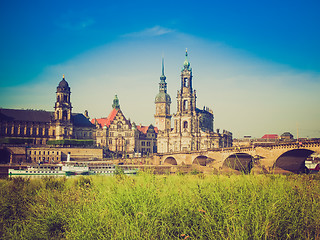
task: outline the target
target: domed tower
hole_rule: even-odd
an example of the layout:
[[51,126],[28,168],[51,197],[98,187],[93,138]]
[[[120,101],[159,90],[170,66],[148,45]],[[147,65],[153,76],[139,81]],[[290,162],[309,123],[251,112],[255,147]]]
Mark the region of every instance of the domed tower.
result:
[[64,75],[63,74],[63,78],[60,82],[57,88],[56,96],[57,98],[55,105],[55,119],[56,121],[65,122],[70,122],[71,120],[71,110],[72,108],[70,100],[70,94],[71,94],[69,85],[65,79]]
[[72,132],[71,113],[72,108],[70,100],[71,91],[69,86],[63,74],[63,79],[62,79],[57,87],[56,98],[54,117],[54,119],[56,123],[56,139],[59,140],[69,138],[72,136]]
[[170,109],[171,99],[169,95],[168,93],[167,95],[167,88],[166,77],[164,74],[164,61],[162,58],[162,74],[160,78],[159,88],[159,92],[156,96],[155,99],[156,111],[154,116],[155,118],[155,125],[158,129],[160,131],[170,130],[171,128],[171,120]]

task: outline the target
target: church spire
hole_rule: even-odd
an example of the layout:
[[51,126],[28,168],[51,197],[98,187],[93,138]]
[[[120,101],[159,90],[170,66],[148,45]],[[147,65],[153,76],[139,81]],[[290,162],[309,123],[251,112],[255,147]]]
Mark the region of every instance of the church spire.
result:
[[186,48],[185,60],[183,66],[184,64],[184,69],[185,69],[189,70],[190,64],[188,60],[188,53]]
[[166,77],[164,73],[164,58],[162,58],[162,74],[160,78],[161,82],[160,80],[159,87],[159,92],[162,92],[167,93],[167,84],[165,80],[166,80]]
[[166,80],[166,76],[164,74],[164,58],[162,58],[162,74],[160,78],[161,82],[165,81]]

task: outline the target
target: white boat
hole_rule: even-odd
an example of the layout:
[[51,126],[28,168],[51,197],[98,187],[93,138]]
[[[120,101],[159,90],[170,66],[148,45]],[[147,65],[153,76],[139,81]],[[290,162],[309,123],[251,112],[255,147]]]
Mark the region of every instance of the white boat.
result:
[[61,165],[36,165],[34,166],[30,166],[26,169],[18,169],[20,170],[12,169],[8,169],[8,175],[11,176],[22,176],[26,175],[33,176],[39,175],[58,176],[62,176],[66,175],[65,170],[64,172]]
[[30,166],[25,169],[18,169],[20,170],[10,169],[8,171],[8,176],[35,176],[37,175],[42,176],[60,176],[83,175],[97,175],[95,174],[104,175],[127,174],[136,174],[138,170],[136,169],[131,169],[127,166],[117,166],[113,164],[98,164],[76,163],[68,163],[64,165],[60,164],[58,165],[43,165],[45,164]]
[[91,164],[93,165],[89,165],[89,170],[90,174],[100,174],[107,175],[124,174],[135,174],[139,171],[136,169],[132,169],[127,166],[117,166],[113,164]]

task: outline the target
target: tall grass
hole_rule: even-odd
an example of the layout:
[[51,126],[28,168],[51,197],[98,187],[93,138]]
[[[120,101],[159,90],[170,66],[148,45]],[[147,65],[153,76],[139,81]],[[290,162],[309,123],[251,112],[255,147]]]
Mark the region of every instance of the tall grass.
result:
[[216,175],[190,175],[158,176],[146,173],[132,177],[121,175],[114,177],[97,176],[89,177],[31,179],[19,178],[0,181],[0,238],[5,239],[320,239],[320,187],[319,176],[298,175],[294,176],[270,175],[234,175],[230,176]]

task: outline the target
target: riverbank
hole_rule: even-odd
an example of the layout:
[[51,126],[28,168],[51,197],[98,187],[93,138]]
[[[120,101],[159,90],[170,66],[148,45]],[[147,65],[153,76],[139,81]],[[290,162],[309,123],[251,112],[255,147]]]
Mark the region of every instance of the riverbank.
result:
[[139,176],[131,177],[120,175],[113,177],[93,176],[89,177],[61,178],[43,178],[39,179],[17,178],[0,181],[0,239],[58,239],[62,238],[71,239],[252,239],[318,239],[320,235],[320,175],[209,175],[199,174],[156,175],[142,172]]

